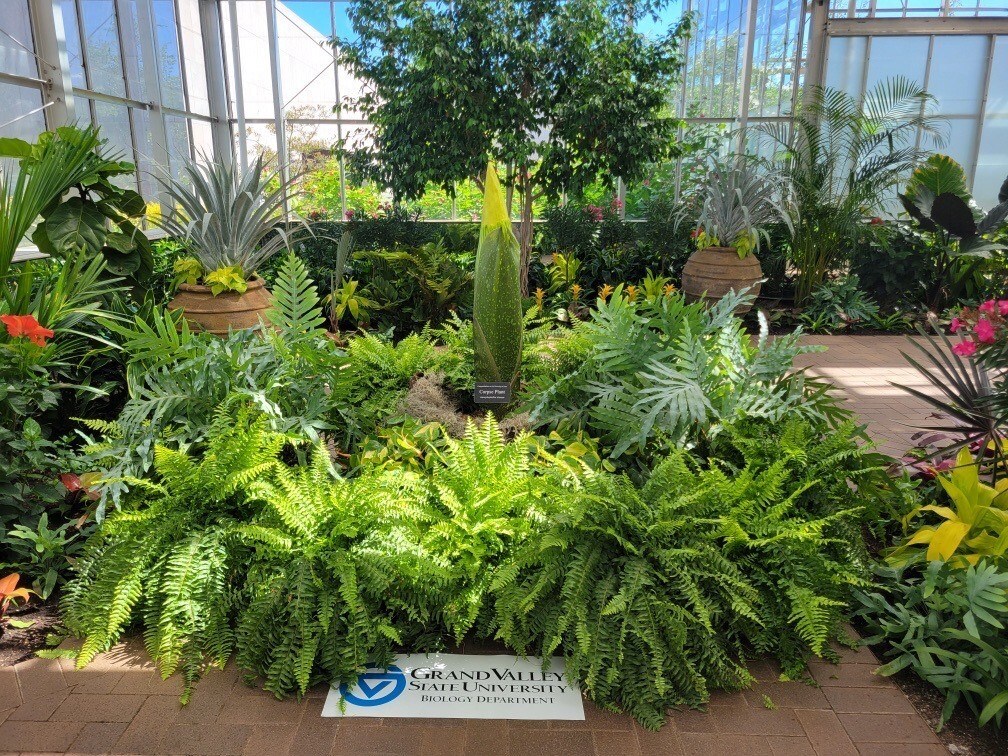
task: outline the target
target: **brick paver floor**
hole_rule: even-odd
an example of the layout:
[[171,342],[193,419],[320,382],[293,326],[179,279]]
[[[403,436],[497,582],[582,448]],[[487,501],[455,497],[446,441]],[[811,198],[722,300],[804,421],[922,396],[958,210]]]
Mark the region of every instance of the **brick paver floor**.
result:
[[[32,659],[0,670],[0,753],[233,754],[351,754],[513,756],[672,756],[690,754],[850,756],[876,754],[926,756],[948,753],[895,684],[872,674],[878,662],[869,650],[840,649],[841,664],[815,663],[810,667],[815,684],[779,681],[774,663],[758,660],[752,667],[759,683],[741,694],[715,693],[706,711],[671,712],[668,724],[658,733],[646,731],[628,717],[603,711],[586,701],[585,722],[542,722],[483,720],[321,719],[325,690],[315,689],[303,700],[277,701],[271,694],[245,686],[233,665],[205,676],[188,707],[178,705],[179,680],[161,681],[137,640],[117,647],[78,673],[67,660]],[[922,383],[896,353],[907,341],[894,337],[816,337],[831,351],[802,359],[814,372],[835,382],[887,453],[901,453],[912,430],[908,425],[924,416],[924,405],[889,386],[888,381]]]

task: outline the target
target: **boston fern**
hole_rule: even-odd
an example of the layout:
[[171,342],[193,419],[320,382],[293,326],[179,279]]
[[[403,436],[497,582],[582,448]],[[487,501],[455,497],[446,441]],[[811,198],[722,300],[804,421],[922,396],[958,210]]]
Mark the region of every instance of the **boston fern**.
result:
[[112,512],[89,542],[76,567],[77,576],[64,593],[62,605],[66,627],[84,640],[76,659],[79,669],[117,642],[128,627],[138,620],[143,625],[145,646],[164,677],[181,670],[185,680],[184,701],[207,662],[223,666],[235,645],[231,617],[229,574],[242,569],[241,522],[252,513],[244,491],[250,482],[273,466],[285,438],[268,430],[268,418],[260,413],[254,420],[247,409],[236,414],[220,409],[208,431],[210,442],[200,460],[160,445],[154,452],[157,481],[136,480],[120,511]]
[[716,435],[723,424],[744,418],[765,418],[775,422],[793,416],[833,425],[848,416],[827,393],[827,386],[792,370],[794,357],[818,348],[799,345],[800,331],[771,339],[764,319],[758,339],[754,344],[733,311],[746,297],[732,293],[708,309],[701,303],[688,304],[677,294],[651,302],[635,302],[617,290],[608,301],[600,300],[590,320],[577,327],[570,338],[578,340],[584,357],[573,370],[559,377],[547,375],[534,382],[525,394],[531,422],[538,426],[571,423],[603,439],[615,459],[627,453],[649,456],[657,449],[692,444],[702,438]]
[[682,451],[674,451],[638,490],[625,476],[596,475],[570,493],[539,539],[531,539],[497,575],[492,586],[496,635],[519,652],[546,656],[562,651],[569,672],[599,704],[623,708],[649,727],[659,728],[670,705],[703,705],[714,688],[737,689],[752,681],[742,662],[748,649],[778,656],[786,672],[797,673],[810,655],[831,655],[827,642],[838,635],[850,587],[862,584],[856,509],[839,506],[838,491],[820,484],[849,472],[857,477],[871,468],[845,427],[838,435],[842,440],[817,443],[812,428],[800,421],[780,428],[735,433],[735,449],[739,454],[754,453],[737,468],[700,467]]

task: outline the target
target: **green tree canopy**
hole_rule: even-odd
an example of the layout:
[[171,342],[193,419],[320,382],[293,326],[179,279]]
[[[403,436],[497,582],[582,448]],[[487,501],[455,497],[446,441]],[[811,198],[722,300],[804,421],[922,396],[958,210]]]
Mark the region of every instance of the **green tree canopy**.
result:
[[342,64],[364,83],[364,92],[351,103],[375,128],[343,146],[352,169],[390,188],[401,201],[419,198],[430,183],[452,192],[455,183],[480,176],[489,156],[510,169],[504,180],[514,188],[522,210],[521,244],[524,264],[530,247],[532,202],[540,196],[555,198],[593,182],[620,176],[630,181],[641,177],[646,165],[675,155],[675,135],[679,122],[668,105],[683,64],[683,42],[689,30],[686,18],[657,38],[635,31],[635,22],[646,15],[655,15],[668,0],[621,1],[601,0],[457,0],[449,3],[418,0],[357,0],[348,10],[355,36],[336,39]]

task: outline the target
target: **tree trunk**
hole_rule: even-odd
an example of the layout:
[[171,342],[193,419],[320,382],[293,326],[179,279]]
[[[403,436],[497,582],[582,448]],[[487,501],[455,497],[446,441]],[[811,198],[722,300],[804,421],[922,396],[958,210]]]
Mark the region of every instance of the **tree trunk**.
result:
[[528,278],[530,258],[533,239],[533,191],[531,182],[526,179],[521,186],[521,212],[518,238],[520,246],[520,284],[522,297],[529,297],[529,283]]

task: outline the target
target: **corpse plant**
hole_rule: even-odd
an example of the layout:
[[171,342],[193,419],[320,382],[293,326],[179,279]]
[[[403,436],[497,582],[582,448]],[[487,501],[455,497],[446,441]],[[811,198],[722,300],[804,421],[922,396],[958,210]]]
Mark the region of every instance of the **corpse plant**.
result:
[[520,249],[506,210],[503,193],[494,165],[487,165],[482,221],[475,265],[475,282],[473,316],[475,364],[475,377],[477,382],[514,382],[520,366],[524,328],[520,286]]

